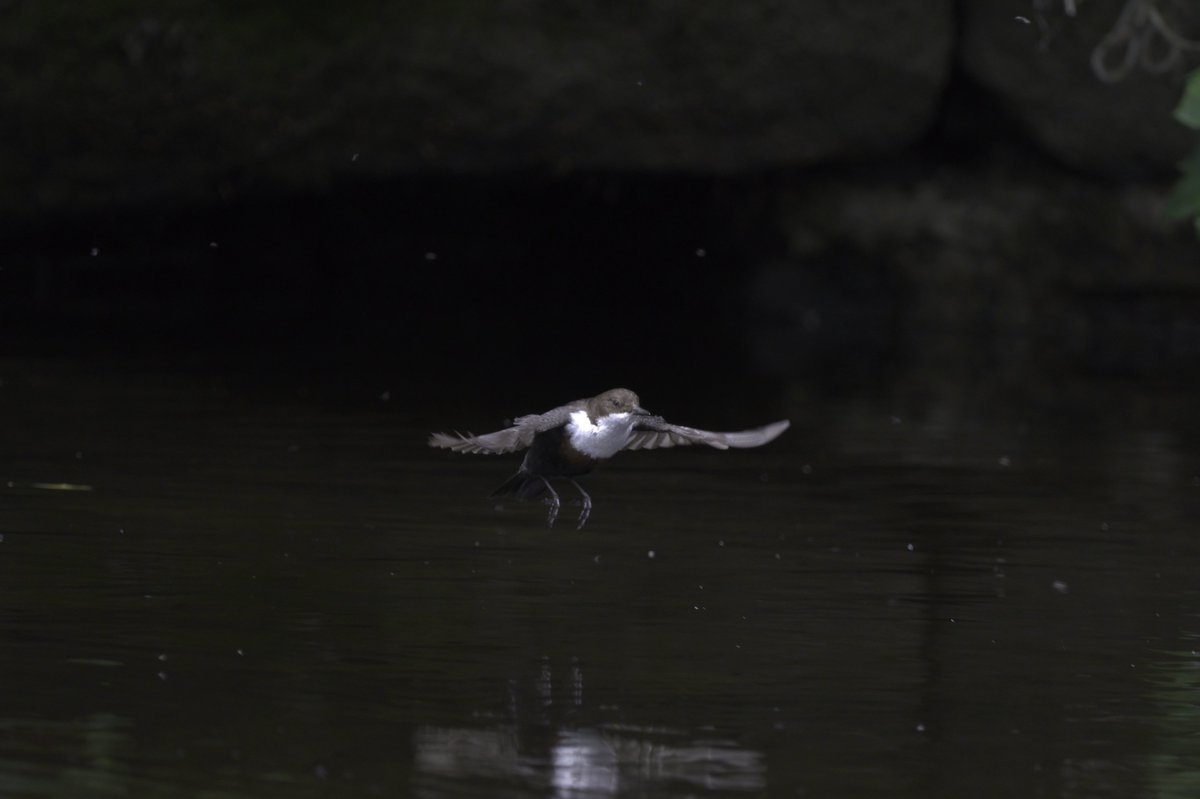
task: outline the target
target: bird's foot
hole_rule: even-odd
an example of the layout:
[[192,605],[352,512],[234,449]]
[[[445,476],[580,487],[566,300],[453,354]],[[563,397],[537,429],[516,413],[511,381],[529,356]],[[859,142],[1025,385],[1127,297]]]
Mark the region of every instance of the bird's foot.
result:
[[570,481],[580,494],[582,503],[582,508],[578,520],[576,529],[581,530],[586,523],[590,515],[592,504],[590,495],[575,480],[571,479]]
[[550,529],[553,527],[558,515],[560,508],[560,502],[557,496],[543,500],[548,506],[547,525]]
[[547,521],[548,527],[552,528],[559,512],[560,504],[560,500],[558,495],[545,477],[539,475],[548,495],[544,500],[549,506]]

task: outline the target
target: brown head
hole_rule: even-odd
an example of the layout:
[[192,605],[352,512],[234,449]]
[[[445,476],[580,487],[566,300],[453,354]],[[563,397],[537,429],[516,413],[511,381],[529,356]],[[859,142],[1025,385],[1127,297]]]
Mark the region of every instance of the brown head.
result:
[[600,417],[615,413],[625,413],[637,415],[649,415],[648,411],[640,407],[639,397],[632,391],[622,388],[617,388],[606,391],[592,398],[587,401],[587,413],[594,423]]

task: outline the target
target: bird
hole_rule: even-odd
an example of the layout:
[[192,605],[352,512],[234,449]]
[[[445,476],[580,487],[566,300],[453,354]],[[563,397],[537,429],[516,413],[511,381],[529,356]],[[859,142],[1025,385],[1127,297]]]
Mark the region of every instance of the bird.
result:
[[590,398],[576,400],[542,413],[516,417],[510,427],[483,435],[431,433],[428,446],[470,454],[502,454],[527,450],[519,470],[493,491],[491,497],[515,496],[527,500],[542,499],[549,506],[547,522],[552,529],[562,502],[551,483],[551,479],[562,479],[573,485],[582,498],[582,508],[576,527],[581,530],[589,518],[592,507],[591,497],[575,479],[622,450],[637,450],[701,444],[718,449],[759,447],[775,439],[791,425],[786,419],[760,427],[736,432],[713,432],[670,423],[642,408],[637,394],[626,388],[615,388]]

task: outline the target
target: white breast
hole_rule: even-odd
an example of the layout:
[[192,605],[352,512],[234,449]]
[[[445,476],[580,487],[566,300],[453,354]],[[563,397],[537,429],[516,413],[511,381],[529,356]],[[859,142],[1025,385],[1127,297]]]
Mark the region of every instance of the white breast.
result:
[[609,458],[622,449],[628,440],[635,422],[634,417],[628,413],[616,413],[601,417],[599,423],[593,423],[586,412],[581,410],[573,412],[567,425],[567,430],[571,444],[580,451],[592,457],[600,459]]

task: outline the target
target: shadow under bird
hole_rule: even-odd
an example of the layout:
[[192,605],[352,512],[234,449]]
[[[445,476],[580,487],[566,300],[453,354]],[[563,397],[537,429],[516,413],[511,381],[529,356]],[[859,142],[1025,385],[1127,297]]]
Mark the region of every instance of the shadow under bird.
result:
[[758,447],[773,440],[789,427],[790,421],[782,420],[758,428],[735,432],[714,432],[671,424],[641,408],[638,396],[628,389],[617,388],[587,399],[577,400],[543,413],[517,417],[511,427],[484,435],[433,433],[428,440],[429,446],[473,454],[500,454],[528,450],[518,471],[491,493],[493,497],[514,495],[525,500],[541,499],[549,505],[548,524],[552,527],[558,515],[561,500],[549,480],[563,479],[572,484],[582,497],[582,507],[577,526],[580,530],[588,519],[592,505],[590,496],[575,479],[622,450],[650,449],[699,444],[721,449]]

